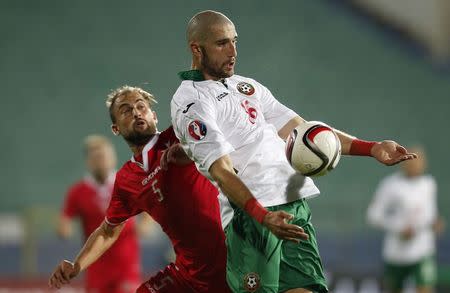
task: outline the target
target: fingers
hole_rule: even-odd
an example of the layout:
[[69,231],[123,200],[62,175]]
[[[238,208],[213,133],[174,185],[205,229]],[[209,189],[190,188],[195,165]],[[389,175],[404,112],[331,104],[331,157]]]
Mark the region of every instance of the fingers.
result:
[[65,284],[69,283],[71,278],[71,274],[73,270],[73,265],[72,263],[67,261],[63,261],[56,269],[50,278],[48,283],[50,288],[54,288],[59,289]]

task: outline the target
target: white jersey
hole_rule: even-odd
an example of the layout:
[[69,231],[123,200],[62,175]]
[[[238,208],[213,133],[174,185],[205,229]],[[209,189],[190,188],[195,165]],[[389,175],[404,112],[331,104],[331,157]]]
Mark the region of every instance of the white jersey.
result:
[[[176,134],[189,157],[195,161],[200,172],[210,178],[208,171],[213,162],[225,155],[229,155],[237,174],[263,206],[274,206],[319,194],[319,191],[311,179],[295,172],[288,162],[285,153],[285,143],[278,135],[278,131],[297,114],[277,101],[268,89],[254,80],[236,75],[222,81],[202,80],[194,76],[194,80],[184,80],[174,95],[171,104],[171,111],[172,123]],[[220,198],[223,226],[227,225],[232,216],[232,211],[225,197],[222,193]],[[198,70],[184,73],[199,74]]]
[[[395,173],[382,180],[375,194],[373,201],[369,207],[368,212],[368,219],[372,224],[381,228],[386,231],[386,236],[384,240],[383,256],[386,261],[396,264],[411,264],[431,255],[435,252],[435,237],[432,229],[432,225],[437,216],[436,199],[436,184],[434,178],[429,175],[424,175],[416,177],[407,177],[401,173]],[[415,232],[411,239],[406,240],[401,237],[401,232],[411,225]]]

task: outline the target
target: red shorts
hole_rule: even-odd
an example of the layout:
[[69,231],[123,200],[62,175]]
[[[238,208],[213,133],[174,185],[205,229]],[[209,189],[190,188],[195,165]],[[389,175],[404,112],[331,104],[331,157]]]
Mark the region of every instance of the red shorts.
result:
[[208,285],[204,285],[200,286],[191,281],[185,279],[180,272],[180,268],[173,264],[169,264],[166,268],[158,273],[140,286],[136,291],[136,293],[202,293],[206,292],[223,293],[231,293],[226,283],[225,278],[221,280],[208,280]]

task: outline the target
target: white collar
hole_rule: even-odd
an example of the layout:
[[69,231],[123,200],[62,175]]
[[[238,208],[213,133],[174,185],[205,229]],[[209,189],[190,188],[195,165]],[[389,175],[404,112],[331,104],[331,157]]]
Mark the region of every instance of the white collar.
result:
[[147,172],[149,170],[148,161],[148,153],[154,146],[158,140],[160,132],[157,132],[150,140],[145,146],[142,151],[142,159],[143,163],[141,163],[135,160],[133,155],[131,158],[131,162],[135,163],[145,171]]

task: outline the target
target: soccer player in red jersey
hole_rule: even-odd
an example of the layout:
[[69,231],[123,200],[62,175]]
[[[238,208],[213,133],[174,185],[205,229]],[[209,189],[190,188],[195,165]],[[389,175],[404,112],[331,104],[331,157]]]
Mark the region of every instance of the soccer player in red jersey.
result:
[[[98,135],[89,135],[84,142],[84,151],[86,158],[86,164],[88,172],[84,179],[80,180],[69,188],[58,224],[58,234],[64,238],[69,238],[72,234],[72,228],[71,223],[73,219],[80,219],[85,239],[101,224],[105,217],[106,210],[110,201],[114,183],[116,159],[114,148],[106,137]],[[140,256],[137,238],[136,227],[134,219],[130,219],[126,224],[120,236],[113,246],[101,257],[86,270],[85,288],[87,292],[129,293],[133,291],[140,282],[141,269],[140,264]]]
[[178,142],[171,127],[160,133],[156,130],[157,118],[151,107],[156,101],[152,95],[139,88],[125,86],[118,89],[109,95],[107,103],[112,121],[112,130],[117,135],[121,135],[129,145],[133,155],[130,161],[126,162],[117,174],[112,197],[105,220],[91,235],[73,263],[68,261],[62,261],[56,268],[49,281],[50,287],[58,288],[67,283],[90,265],[112,245],[119,235],[128,219],[142,212],[147,212],[160,224],[163,230],[170,238],[176,254],[176,260],[139,287],[137,293],[160,293],[230,292],[227,286],[225,273],[226,261],[225,237],[222,230],[218,200],[218,191],[209,181],[198,172],[194,164],[186,157],[175,151]]

